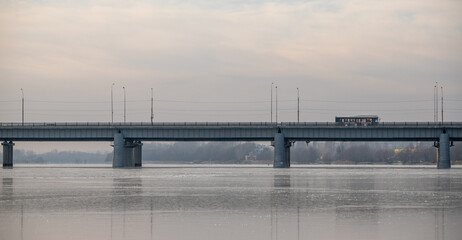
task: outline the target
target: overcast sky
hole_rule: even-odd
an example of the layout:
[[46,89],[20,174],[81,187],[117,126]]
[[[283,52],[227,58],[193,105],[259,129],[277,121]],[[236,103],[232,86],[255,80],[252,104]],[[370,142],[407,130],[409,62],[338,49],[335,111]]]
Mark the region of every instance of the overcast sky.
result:
[[445,99],[445,121],[462,121],[462,1],[438,0],[392,0],[384,1],[362,0],[338,1],[225,1],[200,0],[196,1],[10,1],[0,0],[0,122],[21,122],[21,87],[25,96],[25,122],[98,121],[111,121],[111,86],[114,82],[114,121],[123,121],[123,85],[126,89],[127,107],[127,121],[150,121],[150,88],[154,89],[154,121],[270,121],[271,82],[278,86],[278,121],[296,121],[297,86],[300,90],[300,121],[333,121],[335,116],[365,114],[376,114],[384,121],[433,121],[433,93],[435,80],[443,84]]

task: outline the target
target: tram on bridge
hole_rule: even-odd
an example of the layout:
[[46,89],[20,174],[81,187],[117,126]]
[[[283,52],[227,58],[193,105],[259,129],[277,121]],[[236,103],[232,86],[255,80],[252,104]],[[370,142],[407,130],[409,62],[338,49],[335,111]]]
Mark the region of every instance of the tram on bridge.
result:
[[356,115],[358,116],[342,117],[335,117],[335,121],[337,125],[342,126],[361,126],[378,125],[379,119],[380,118],[376,115]]

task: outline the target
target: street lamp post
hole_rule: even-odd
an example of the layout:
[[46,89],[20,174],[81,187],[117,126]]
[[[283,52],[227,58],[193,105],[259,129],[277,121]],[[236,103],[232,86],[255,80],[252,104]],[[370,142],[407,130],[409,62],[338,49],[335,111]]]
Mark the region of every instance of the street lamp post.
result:
[[22,125],[24,125],[24,95],[23,88],[21,88],[22,100]]
[[275,98],[276,96],[276,116],[275,121],[276,119],[276,126],[278,122],[278,93],[277,88],[279,87],[275,86],[276,94]]
[[125,87],[123,87],[124,97],[124,123],[126,123],[126,94]]
[[443,108],[443,86],[441,86],[441,123],[445,122],[444,121]]
[[300,110],[299,112],[300,103],[299,92],[299,88],[297,88],[297,121],[299,124],[299,118]]
[[438,121],[438,117],[439,113],[438,108],[439,103],[438,94],[438,82],[436,82],[434,88],[434,122],[437,123]]
[[111,89],[111,125],[113,125],[113,119],[114,121],[113,117],[114,115],[113,100],[113,88],[115,84],[113,83],[112,82]]
[[271,114],[271,118],[270,116],[271,122],[272,124],[273,120],[273,87],[274,83],[272,81],[271,86],[271,112],[270,110]]
[[151,125],[153,125],[153,88],[151,88]]

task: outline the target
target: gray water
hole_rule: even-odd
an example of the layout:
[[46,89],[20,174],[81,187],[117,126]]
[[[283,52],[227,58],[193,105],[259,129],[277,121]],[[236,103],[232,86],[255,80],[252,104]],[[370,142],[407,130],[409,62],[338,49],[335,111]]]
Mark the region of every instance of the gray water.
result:
[[296,167],[289,169],[274,169],[266,166],[182,167],[157,166],[138,169],[114,169],[106,167],[33,167],[18,166],[13,169],[0,169],[1,186],[0,199],[0,239],[163,239],[362,239],[462,239],[462,169],[438,170],[433,167],[331,167]]

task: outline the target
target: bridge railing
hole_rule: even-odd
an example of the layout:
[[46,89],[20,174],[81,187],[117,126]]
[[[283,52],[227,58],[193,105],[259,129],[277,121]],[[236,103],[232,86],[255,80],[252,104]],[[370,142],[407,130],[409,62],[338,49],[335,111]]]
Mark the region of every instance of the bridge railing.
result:
[[462,122],[443,122],[445,123],[437,122],[380,122],[375,124],[365,123],[358,123],[354,125],[347,124],[334,122],[299,122],[301,123],[293,122],[283,122],[278,124],[278,126],[291,126],[295,127],[299,126],[303,127],[304,126],[328,126],[351,127],[363,127],[386,126],[392,127],[397,126],[433,126],[437,127],[454,126],[462,126]]
[[60,127],[60,126],[64,127],[68,126],[73,127],[86,127],[90,126],[95,127],[101,126],[102,127],[144,127],[149,126],[158,127],[179,126],[192,127],[196,126],[201,127],[228,127],[226,126],[235,127],[253,127],[318,127],[326,126],[339,127],[363,127],[386,126],[392,127],[399,126],[430,126],[439,127],[462,126],[462,122],[443,122],[445,123],[437,122],[380,122],[374,125],[368,125],[360,123],[356,125],[350,125],[346,126],[341,123],[331,122],[282,122],[278,123],[264,122],[156,122],[152,123],[148,122],[126,122],[128,123],[118,122],[114,123],[108,122],[54,122],[32,123],[27,123],[9,122],[11,123],[0,122],[0,127]]
[[53,122],[25,123],[9,122],[11,123],[0,122],[0,126],[11,127],[19,127],[23,126],[27,127],[42,126],[74,126],[78,127],[95,126],[104,126],[109,127],[113,126],[118,127],[141,126],[139,127],[148,126],[216,126],[220,127],[227,126],[264,126],[273,127],[278,125],[276,123],[264,122],[156,122],[152,123],[148,122],[125,122],[127,123],[119,122],[112,123],[110,122]]

